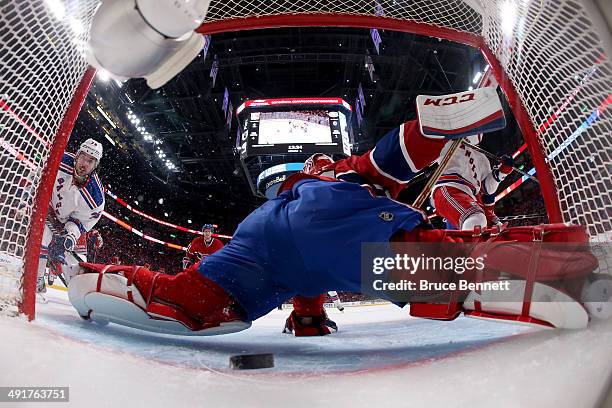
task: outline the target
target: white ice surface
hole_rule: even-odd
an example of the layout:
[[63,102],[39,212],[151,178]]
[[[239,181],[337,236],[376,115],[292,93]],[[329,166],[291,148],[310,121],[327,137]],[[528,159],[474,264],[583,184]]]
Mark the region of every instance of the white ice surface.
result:
[[[612,321],[596,322],[584,331],[542,330],[463,318],[450,323],[410,318],[406,311],[391,305],[347,308],[344,314],[332,309],[330,315],[340,326],[340,333],[320,338],[298,338],[280,333],[288,311],[273,311],[244,332],[214,337],[193,338],[152,334],[111,324],[103,327],[80,319],[67,301],[65,292],[49,290],[49,304],[37,304],[37,318],[32,324],[16,318],[0,318],[0,362],[0,386],[70,386],[70,403],[61,406],[86,407],[277,407],[424,407],[594,407],[612,372]],[[233,371],[228,368],[229,356],[237,354],[272,352],[275,356],[275,368],[253,371]],[[40,404],[3,404],[9,406],[48,406]]]

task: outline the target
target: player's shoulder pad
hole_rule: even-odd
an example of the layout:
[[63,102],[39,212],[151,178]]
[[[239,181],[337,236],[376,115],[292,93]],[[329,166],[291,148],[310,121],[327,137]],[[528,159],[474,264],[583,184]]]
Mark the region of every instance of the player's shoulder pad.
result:
[[84,198],[88,205],[92,210],[103,205],[105,200],[104,197],[104,189],[99,178],[97,174],[94,173],[90,178],[86,186],[81,189],[83,193]]
[[74,165],[74,154],[67,152],[65,152],[62,157],[62,159],[60,163],[59,170],[63,172],[68,174],[72,174]]

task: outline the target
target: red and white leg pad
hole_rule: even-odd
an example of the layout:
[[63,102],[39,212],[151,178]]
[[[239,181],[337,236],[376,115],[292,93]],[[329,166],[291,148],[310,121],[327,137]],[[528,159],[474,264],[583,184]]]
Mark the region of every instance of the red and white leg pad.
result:
[[[157,302],[147,299],[151,294],[143,295],[130,279],[113,272],[117,267],[109,264],[97,273],[86,273],[76,276],[69,282],[68,295],[71,303],[81,317],[103,323],[110,322],[147,331],[179,335],[202,336],[223,334],[236,332],[249,328],[251,323],[236,319],[231,319],[227,321],[203,323],[186,314],[180,308],[170,304]],[[155,276],[151,285],[151,291],[154,286]],[[142,272],[151,273],[147,269]]]
[[543,327],[569,329],[581,329],[586,328],[589,318],[587,311],[580,303],[561,291],[538,282],[534,283],[528,315],[523,314],[524,302],[515,299],[522,299],[525,292],[526,280],[508,280],[509,290],[505,291],[495,290],[488,291],[484,290],[479,293],[471,291],[463,303],[464,315],[471,317],[489,319],[522,324],[538,325]]
[[[455,292],[448,302],[441,304],[411,303],[410,315],[419,317],[443,320],[454,320],[462,311],[466,316],[516,323],[568,329],[584,329],[591,318],[604,319],[612,317],[612,276],[596,273],[599,263],[587,244],[589,240],[585,227],[566,224],[550,224],[552,225],[529,226],[473,231],[438,231],[437,233],[451,240],[482,244],[469,254],[473,258],[486,256],[486,269],[476,282],[496,281],[503,275],[509,277],[509,290],[470,292],[466,299],[463,293]],[[434,232],[426,231],[430,236],[415,235],[416,229],[395,238],[402,242],[420,242],[443,241],[435,237]],[[542,245],[553,242],[554,246]]]

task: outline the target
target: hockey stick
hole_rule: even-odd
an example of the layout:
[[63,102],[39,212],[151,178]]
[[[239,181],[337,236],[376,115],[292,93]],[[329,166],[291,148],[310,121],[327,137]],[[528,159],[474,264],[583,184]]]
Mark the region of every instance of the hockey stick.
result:
[[63,273],[60,273],[58,276],[66,288],[68,288],[68,285]]
[[[500,162],[500,158],[495,155],[481,148],[466,141],[462,142],[467,146],[473,149],[482,153],[486,156],[497,161],[498,162]],[[538,183],[539,185],[539,180],[533,176],[515,167],[512,167],[513,170],[516,171],[526,177]]]
[[[68,288],[68,284],[62,266],[63,265],[69,266],[66,264],[58,264],[60,268],[60,270],[58,274],[54,273],[56,277],[57,276],[58,276],[67,289]],[[74,258],[80,262],[87,262],[87,259],[83,259],[81,254],[79,254],[73,251],[65,251],[71,253]]]
[[456,139],[452,142],[451,146],[443,158],[435,172],[432,175],[430,179],[412,205],[411,207],[420,208],[430,194],[431,189],[438,180],[449,163],[451,158],[459,146],[462,142],[462,139]]

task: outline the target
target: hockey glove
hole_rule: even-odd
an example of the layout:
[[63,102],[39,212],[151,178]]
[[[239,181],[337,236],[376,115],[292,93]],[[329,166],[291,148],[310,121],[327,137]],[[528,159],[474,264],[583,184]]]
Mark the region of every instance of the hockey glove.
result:
[[497,173],[497,177],[494,177],[500,181],[505,179],[507,175],[511,173],[514,169],[514,159],[509,155],[505,154],[499,158],[500,164],[492,170]]
[[50,244],[48,248],[48,256],[50,261],[58,262],[62,264],[66,264],[65,255],[65,251],[73,251],[76,244],[76,239],[70,234],[64,231],[62,233],[54,235]]

